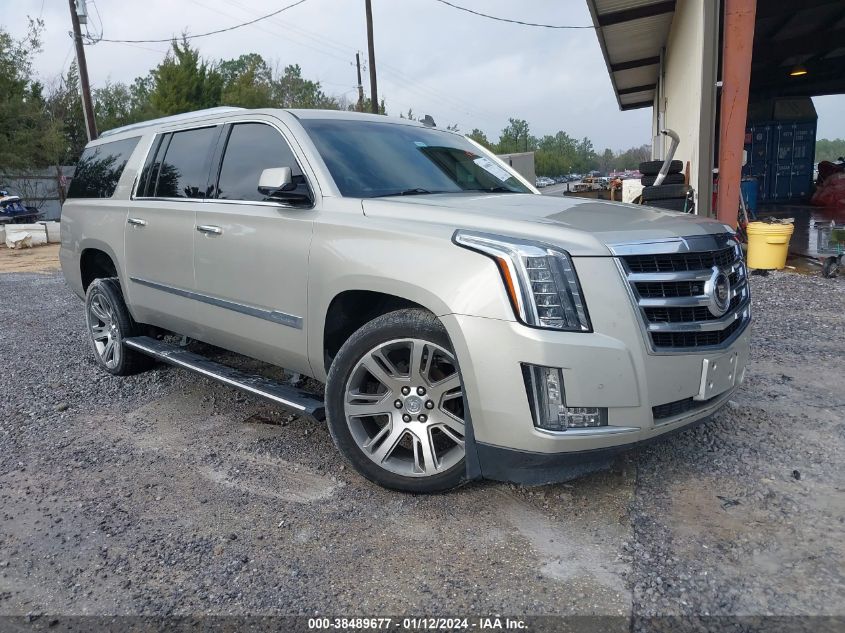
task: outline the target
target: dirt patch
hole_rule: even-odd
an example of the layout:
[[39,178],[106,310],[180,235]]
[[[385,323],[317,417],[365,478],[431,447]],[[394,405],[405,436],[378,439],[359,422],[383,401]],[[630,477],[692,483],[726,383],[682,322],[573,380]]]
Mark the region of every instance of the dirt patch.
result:
[[60,244],[48,244],[32,248],[19,250],[0,247],[0,272],[9,273],[33,272],[40,273],[52,272],[60,269],[59,256]]

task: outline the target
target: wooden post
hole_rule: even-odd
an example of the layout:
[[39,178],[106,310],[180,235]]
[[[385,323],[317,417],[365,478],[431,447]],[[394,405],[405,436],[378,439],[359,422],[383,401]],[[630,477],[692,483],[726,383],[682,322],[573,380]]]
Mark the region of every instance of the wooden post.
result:
[[360,54],[356,52],[357,79],[358,83],[357,85],[358,93],[358,103],[357,108],[358,112],[363,112],[363,103],[364,97],[362,81],[361,73]]
[[757,0],[724,0],[725,11],[722,50],[723,61],[722,74],[722,89],[720,105],[719,154],[719,184],[717,202],[717,219],[736,228],[738,215],[742,161],[747,115]]
[[376,68],[374,48],[372,12],[371,0],[365,0],[368,44],[369,66],[371,97],[371,113],[379,114]]
[[90,89],[87,66],[81,32],[79,18],[76,11],[76,5],[74,0],[69,0],[70,9],[72,20],[73,33],[82,97],[82,104],[86,127],[87,136],[89,141],[95,140],[98,136],[95,120],[93,106]]

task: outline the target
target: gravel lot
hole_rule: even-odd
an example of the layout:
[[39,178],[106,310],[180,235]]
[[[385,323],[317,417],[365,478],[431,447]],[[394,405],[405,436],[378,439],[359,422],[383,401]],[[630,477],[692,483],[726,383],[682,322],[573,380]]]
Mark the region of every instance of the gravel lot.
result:
[[533,488],[480,482],[443,496],[412,496],[384,491],[343,468],[325,428],[180,370],[165,367],[125,380],[97,371],[85,340],[81,302],[67,290],[59,273],[0,273],[0,614],[457,614],[601,614],[634,616],[632,629],[645,627],[639,619],[657,615],[814,614],[845,615],[845,494],[845,335],[845,281],[787,273],[752,278],[755,304],[754,351],[744,390],[710,422],[621,459],[615,469],[561,485]]

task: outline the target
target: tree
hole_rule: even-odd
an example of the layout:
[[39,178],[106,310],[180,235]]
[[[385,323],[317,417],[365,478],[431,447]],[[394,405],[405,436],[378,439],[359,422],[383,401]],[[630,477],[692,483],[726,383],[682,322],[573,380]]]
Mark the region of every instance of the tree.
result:
[[818,139],[816,143],[816,154],[815,159],[817,162],[824,161],[835,161],[840,157],[845,156],[845,139]]
[[94,108],[98,129],[102,131],[108,130],[141,120],[139,113],[133,112],[133,97],[129,87],[122,83],[107,83],[102,87],[94,90],[92,96],[94,103]]
[[315,108],[338,109],[338,104],[336,100],[326,95],[322,90],[319,82],[303,79],[300,65],[287,65],[283,72],[274,77],[272,84],[273,103],[274,107],[287,108]]
[[62,134],[62,122],[51,117],[43,93],[43,86],[32,78],[32,58],[41,48],[40,34],[43,29],[43,21],[30,19],[27,33],[17,41],[4,29],[0,27],[0,105],[0,146],[3,150],[0,154],[0,173],[5,173],[56,164],[63,151],[65,143]]
[[187,40],[183,37],[182,41],[173,40],[170,51],[165,58],[151,73],[153,84],[149,97],[149,102],[156,114],[163,116],[203,109],[219,105],[221,100],[223,80],[221,75],[214,66],[201,59],[198,50],[191,47]]
[[498,153],[507,153],[526,152],[536,148],[537,143],[537,139],[530,135],[529,126],[526,120],[509,118],[509,123],[507,127],[503,129],[497,147]]
[[488,139],[483,131],[477,128],[475,128],[466,136],[488,149],[494,149],[492,143]]
[[243,55],[235,59],[221,62],[217,69],[223,79],[223,86],[221,102],[226,105],[254,108],[272,107],[274,103],[273,98],[273,79],[271,69],[260,55],[252,53]]
[[52,119],[61,126],[63,140],[62,148],[56,163],[67,164],[73,164],[79,157],[87,141],[87,133],[85,125],[79,88],[79,78],[76,63],[73,62],[65,76],[59,79],[56,85],[51,89],[47,98],[47,109]]
[[606,148],[599,159],[599,170],[606,174],[614,169],[614,163],[615,157],[613,152],[610,148]]
[[651,159],[651,146],[646,144],[638,147],[634,147],[627,150],[618,152],[615,156],[613,163],[614,169],[619,170],[633,170],[637,169],[640,163]]
[[[371,105],[372,101],[369,97],[365,97],[363,101],[363,112],[367,113],[371,113]],[[379,105],[379,114],[383,115],[387,114],[385,102],[385,98],[382,98]],[[357,101],[353,103],[350,103],[346,108],[346,110],[351,111],[358,111],[357,105]]]

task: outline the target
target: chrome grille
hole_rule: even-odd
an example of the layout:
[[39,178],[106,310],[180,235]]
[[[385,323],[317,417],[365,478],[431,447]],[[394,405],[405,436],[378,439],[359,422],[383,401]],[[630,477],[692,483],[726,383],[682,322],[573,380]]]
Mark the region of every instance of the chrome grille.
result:
[[[725,347],[742,332],[750,320],[750,295],[746,270],[739,245],[727,234],[673,239],[660,242],[611,246],[630,289],[631,296],[637,307],[652,350],[658,353],[676,353]],[[718,288],[729,292],[717,300]]]

